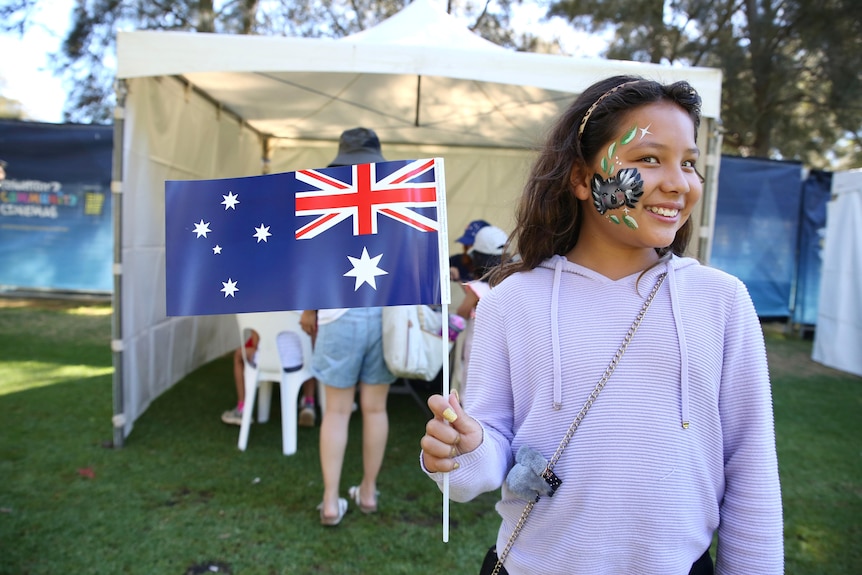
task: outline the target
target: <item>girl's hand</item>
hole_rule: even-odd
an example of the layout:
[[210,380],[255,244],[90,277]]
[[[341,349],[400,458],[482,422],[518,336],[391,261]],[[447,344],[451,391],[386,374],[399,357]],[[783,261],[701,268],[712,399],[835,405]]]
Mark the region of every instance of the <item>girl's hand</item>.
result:
[[428,472],[448,472],[459,467],[455,459],[459,455],[473,451],[482,443],[483,433],[480,424],[463,410],[456,393],[452,393],[447,397],[432,395],[428,400],[428,405],[435,417],[426,423],[426,433],[419,442],[423,452],[423,463]]

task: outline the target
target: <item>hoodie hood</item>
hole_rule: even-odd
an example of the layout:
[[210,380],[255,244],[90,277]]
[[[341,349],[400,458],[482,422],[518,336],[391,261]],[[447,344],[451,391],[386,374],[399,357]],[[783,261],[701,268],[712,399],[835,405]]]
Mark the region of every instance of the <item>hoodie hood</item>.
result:
[[[669,292],[680,357],[680,368],[681,426],[686,430],[689,425],[689,373],[687,348],[679,304],[678,287],[675,271],[694,265],[699,265],[696,259],[672,256],[646,271],[636,284],[639,295],[645,300],[663,273],[663,280],[658,293],[667,288]],[[551,299],[551,337],[553,352],[553,409],[558,410],[562,407],[562,364],[560,351],[559,312],[559,294],[562,274],[564,269],[569,262],[563,255],[555,255],[539,265],[540,267],[553,270],[553,279]],[[579,271],[575,273],[590,274],[589,270]]]

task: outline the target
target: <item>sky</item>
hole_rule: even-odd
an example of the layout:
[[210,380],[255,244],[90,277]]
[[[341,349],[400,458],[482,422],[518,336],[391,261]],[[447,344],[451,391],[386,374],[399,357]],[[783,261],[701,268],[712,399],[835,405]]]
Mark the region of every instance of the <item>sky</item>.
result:
[[28,119],[46,122],[61,122],[65,95],[60,79],[53,76],[47,69],[48,54],[58,50],[62,39],[69,26],[69,16],[75,0],[52,0],[50,11],[43,8],[38,12],[34,20],[34,24],[23,38],[17,35],[0,34],[0,95],[21,102]]
[[[75,0],[51,0],[49,10],[46,2],[39,3],[41,7],[33,19],[34,24],[24,36],[0,34],[0,95],[21,102],[27,119],[36,121],[56,123],[62,122],[62,111],[66,95],[59,78],[52,75],[48,68],[48,55],[58,50],[69,25],[69,17]],[[541,8],[531,3],[517,6],[516,26],[547,38],[559,36],[567,53],[582,56],[596,56],[605,46],[585,34],[575,33],[565,22],[541,23]]]

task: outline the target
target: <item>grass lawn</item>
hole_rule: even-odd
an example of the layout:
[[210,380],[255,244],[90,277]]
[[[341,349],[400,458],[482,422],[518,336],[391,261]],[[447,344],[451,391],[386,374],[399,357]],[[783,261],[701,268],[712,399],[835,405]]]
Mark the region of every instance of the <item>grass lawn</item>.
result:
[[[155,401],[136,424],[123,449],[111,449],[112,361],[110,350],[110,309],[107,305],[0,299],[0,412],[4,413],[0,445],[0,575],[232,573],[236,575],[475,573],[497,530],[496,492],[450,508],[450,543],[442,543],[441,494],[418,469],[418,441],[424,431],[425,415],[409,395],[390,396],[391,434],[380,482],[380,514],[367,516],[351,509],[340,528],[321,528],[315,508],[322,492],[317,449],[319,427],[300,430],[296,456],[282,456],[278,404],[274,398],[271,422],[253,426],[247,452],[236,449],[238,428],[222,424],[218,416],[234,402],[229,355],[196,370]],[[856,574],[862,564],[862,379],[820,366],[810,360],[811,342],[786,337],[767,329],[785,512],[786,573],[794,575]],[[345,488],[361,478],[361,416],[353,417],[343,479]]]

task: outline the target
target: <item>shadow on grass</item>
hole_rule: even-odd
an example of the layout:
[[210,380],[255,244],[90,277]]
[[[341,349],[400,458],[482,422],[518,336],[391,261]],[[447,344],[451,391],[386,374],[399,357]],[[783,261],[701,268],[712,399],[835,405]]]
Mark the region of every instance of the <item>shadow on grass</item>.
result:
[[[409,395],[390,396],[390,440],[380,479],[380,513],[368,516],[352,509],[339,528],[320,527],[316,506],[322,493],[318,453],[319,428],[300,428],[296,455],[282,456],[279,403],[275,396],[269,423],[253,425],[247,451],[237,450],[238,427],[223,425],[218,415],[234,401],[229,355],[199,368],[155,401],[135,425],[123,449],[109,449],[111,377],[100,377],[0,396],[0,410],[14,414],[0,441],[0,473],[14,479],[0,490],[0,540],[11,543],[0,564],[0,574],[69,573],[141,574],[194,572],[195,566],[220,564],[235,574],[306,573],[423,573],[416,565],[429,566],[430,572],[476,570],[498,527],[493,493],[469,503],[451,505],[450,544],[442,543],[442,495],[418,468],[418,441],[424,431],[425,415]],[[341,490],[361,479],[361,414],[352,417]]]

